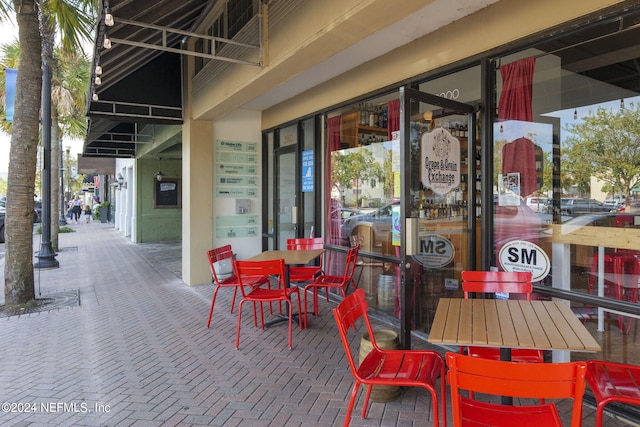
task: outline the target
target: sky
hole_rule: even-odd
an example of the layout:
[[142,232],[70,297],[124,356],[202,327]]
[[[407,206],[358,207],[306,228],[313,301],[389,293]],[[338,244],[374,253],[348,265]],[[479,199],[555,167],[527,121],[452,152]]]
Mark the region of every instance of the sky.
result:
[[[6,179],[9,162],[10,140],[10,136],[0,132],[0,177]],[[16,26],[9,22],[0,22],[0,45],[11,41],[17,36],[18,30]],[[71,146],[70,152],[72,156],[76,155],[82,151],[83,147],[83,140],[63,140],[63,147]]]

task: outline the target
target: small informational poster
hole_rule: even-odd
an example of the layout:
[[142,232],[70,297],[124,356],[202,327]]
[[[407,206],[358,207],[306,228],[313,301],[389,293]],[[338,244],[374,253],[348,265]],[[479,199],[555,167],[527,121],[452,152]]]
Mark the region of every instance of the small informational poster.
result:
[[217,140],[215,143],[215,185],[214,194],[216,198],[257,198],[257,168],[258,160],[257,143],[235,141]]
[[303,150],[302,153],[302,166],[301,170],[302,176],[302,192],[314,192],[314,150]]
[[516,172],[505,174],[500,174],[498,178],[498,200],[499,206],[519,206],[521,201],[520,192],[520,173]]
[[438,195],[443,195],[457,188],[460,183],[460,141],[447,130],[441,127],[435,129],[431,132],[427,132],[422,135],[421,144],[421,180],[423,185]]

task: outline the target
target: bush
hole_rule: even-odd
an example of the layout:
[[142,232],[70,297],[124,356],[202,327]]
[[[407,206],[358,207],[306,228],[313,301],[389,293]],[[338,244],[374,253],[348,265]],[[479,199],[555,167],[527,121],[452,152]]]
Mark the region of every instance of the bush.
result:
[[99,221],[101,220],[100,213],[100,208],[104,208],[109,209],[111,204],[108,200],[96,205],[93,209],[92,216],[95,221]]

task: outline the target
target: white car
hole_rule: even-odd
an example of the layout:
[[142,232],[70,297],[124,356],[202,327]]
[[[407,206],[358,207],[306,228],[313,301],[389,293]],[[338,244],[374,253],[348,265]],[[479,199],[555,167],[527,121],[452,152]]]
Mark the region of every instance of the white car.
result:
[[541,213],[545,212],[547,199],[546,198],[538,197],[527,197],[526,200],[526,205],[530,208],[535,212],[537,213]]

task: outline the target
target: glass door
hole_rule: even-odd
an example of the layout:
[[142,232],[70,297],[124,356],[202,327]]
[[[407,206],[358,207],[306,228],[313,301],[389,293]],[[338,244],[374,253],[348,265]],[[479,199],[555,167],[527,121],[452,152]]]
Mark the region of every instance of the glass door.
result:
[[286,243],[288,239],[297,237],[297,232],[298,204],[296,188],[296,179],[298,172],[295,146],[290,146],[276,151],[275,169],[276,173],[276,203],[277,214],[275,218],[276,222],[276,249],[286,249]]
[[401,144],[403,151],[400,169],[403,173],[401,213],[403,228],[401,244],[404,260],[403,285],[401,289],[401,302],[404,308],[401,329],[404,341],[408,343],[411,331],[428,334],[438,302],[441,297],[461,296],[460,283],[460,272],[466,269],[474,269],[476,265],[476,220],[480,214],[480,173],[479,146],[476,136],[476,119],[473,106],[402,87],[400,94],[400,120]]

